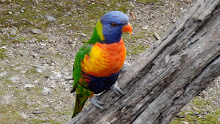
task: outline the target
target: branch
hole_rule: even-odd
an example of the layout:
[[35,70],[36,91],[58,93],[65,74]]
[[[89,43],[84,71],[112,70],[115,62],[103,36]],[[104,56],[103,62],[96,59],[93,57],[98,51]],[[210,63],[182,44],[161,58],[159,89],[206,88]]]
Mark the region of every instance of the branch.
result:
[[105,111],[102,111],[90,105],[74,118],[67,123],[70,124],[82,124],[87,123],[91,124],[95,123],[102,124],[108,123],[121,124],[129,123],[140,124],[145,123],[154,124],[169,123],[175,115],[179,112],[181,108],[208,86],[216,77],[220,75],[220,0],[199,0],[180,20],[176,22],[174,26],[168,31],[164,37],[155,43],[154,47],[144,52],[127,70],[119,79],[119,86],[127,93],[121,97],[116,96],[113,92],[107,91],[100,96],[101,101],[105,102]]

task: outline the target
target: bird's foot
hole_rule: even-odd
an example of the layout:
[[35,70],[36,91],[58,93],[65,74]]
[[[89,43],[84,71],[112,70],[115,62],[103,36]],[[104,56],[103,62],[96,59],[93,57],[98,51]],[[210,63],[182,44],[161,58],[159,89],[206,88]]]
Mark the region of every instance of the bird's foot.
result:
[[98,100],[97,101],[97,96],[93,96],[92,98],[91,96],[91,103],[98,108],[102,110],[104,110],[104,109],[101,105],[105,104],[104,103]]
[[118,82],[116,80],[116,83],[112,85],[110,89],[118,95],[120,96],[125,94],[126,93],[122,91],[118,86]]

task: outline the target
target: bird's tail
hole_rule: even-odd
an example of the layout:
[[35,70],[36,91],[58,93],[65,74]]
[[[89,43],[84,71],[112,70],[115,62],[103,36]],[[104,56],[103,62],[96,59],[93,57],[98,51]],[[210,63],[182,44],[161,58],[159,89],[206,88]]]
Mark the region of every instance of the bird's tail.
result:
[[75,106],[72,118],[76,116],[77,114],[81,112],[85,103],[88,98],[88,96],[83,96],[80,94],[76,94]]

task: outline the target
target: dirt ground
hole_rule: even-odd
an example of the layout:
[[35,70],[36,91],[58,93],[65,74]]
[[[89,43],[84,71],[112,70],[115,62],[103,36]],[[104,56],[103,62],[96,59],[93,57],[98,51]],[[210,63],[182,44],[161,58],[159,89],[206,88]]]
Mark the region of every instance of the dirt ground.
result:
[[[130,22],[133,27],[133,34],[129,37],[127,34],[123,35],[126,43],[127,53],[126,61],[131,63],[146,49],[152,46],[154,42],[165,34],[168,29],[183,15],[196,0],[122,0],[118,1],[114,0],[46,0],[0,0],[0,124],[11,123],[40,123],[49,124],[64,123],[71,119],[74,103],[74,95],[70,94],[72,86],[72,81],[67,79],[72,79],[72,67],[74,62],[74,58],[78,50],[91,36],[96,23],[104,13],[114,10],[119,10],[130,16]],[[220,124],[220,77],[214,83],[204,91],[197,97],[187,104],[171,123],[175,124],[184,123],[182,124],[201,123]],[[90,104],[89,101],[86,105]]]

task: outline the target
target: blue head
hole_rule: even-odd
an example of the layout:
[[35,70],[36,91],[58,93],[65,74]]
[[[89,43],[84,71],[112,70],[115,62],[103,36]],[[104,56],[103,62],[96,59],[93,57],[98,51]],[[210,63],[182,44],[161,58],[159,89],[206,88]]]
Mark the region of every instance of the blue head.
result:
[[124,32],[128,32],[132,33],[132,28],[129,23],[129,19],[128,16],[123,13],[119,11],[112,11],[105,14],[101,17],[102,30],[104,38],[104,43],[110,44],[111,43],[119,42],[121,39],[122,33]]

